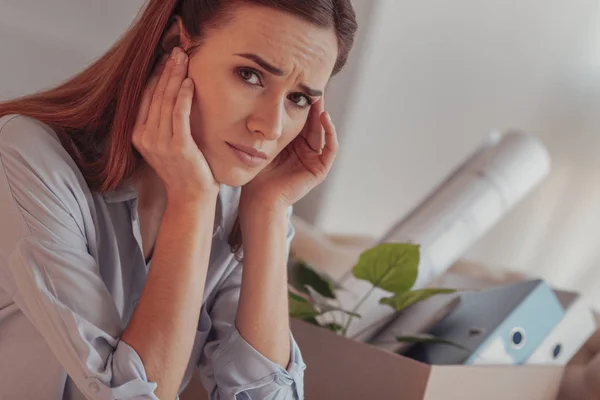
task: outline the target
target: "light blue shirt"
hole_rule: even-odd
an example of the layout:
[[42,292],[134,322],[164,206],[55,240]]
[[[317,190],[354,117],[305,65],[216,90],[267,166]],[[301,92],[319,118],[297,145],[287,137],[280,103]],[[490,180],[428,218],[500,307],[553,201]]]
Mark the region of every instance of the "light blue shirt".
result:
[[[81,172],[49,126],[29,117],[8,114],[0,119],[0,322],[0,399],[76,400],[158,399],[154,393],[157,384],[148,380],[143,363],[136,351],[120,338],[130,319],[143,288],[150,265],[144,260],[137,206],[137,193],[132,184],[125,184],[118,190],[105,194],[90,191]],[[212,399],[302,399],[304,362],[291,334],[291,361],[287,370],[266,358],[242,338],[234,323],[240,291],[242,266],[230,251],[228,236],[235,220],[240,189],[221,185],[203,303],[192,353],[180,391],[187,385],[194,371],[198,369],[204,385]],[[288,232],[288,247],[294,232],[291,223]]]

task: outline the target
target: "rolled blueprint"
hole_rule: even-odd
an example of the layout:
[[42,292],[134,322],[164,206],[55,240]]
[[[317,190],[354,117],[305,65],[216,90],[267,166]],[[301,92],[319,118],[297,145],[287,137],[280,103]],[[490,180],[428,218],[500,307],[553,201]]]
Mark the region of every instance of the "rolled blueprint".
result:
[[[418,277],[413,289],[423,288],[438,276],[442,274],[515,205],[537,186],[550,172],[550,157],[544,145],[535,136],[515,131],[492,133],[476,151],[438,186],[413,210],[393,226],[379,239],[377,243],[402,242],[420,244],[420,261]],[[391,316],[395,313],[389,306],[379,305],[379,298],[391,295],[383,290],[375,289],[357,311],[363,318],[354,320],[348,332],[350,336],[362,331],[357,338],[365,340],[378,327],[373,325],[387,315]],[[343,308],[352,310],[371,287],[369,283],[355,279],[350,272],[342,279],[341,285],[346,289],[337,294]]]

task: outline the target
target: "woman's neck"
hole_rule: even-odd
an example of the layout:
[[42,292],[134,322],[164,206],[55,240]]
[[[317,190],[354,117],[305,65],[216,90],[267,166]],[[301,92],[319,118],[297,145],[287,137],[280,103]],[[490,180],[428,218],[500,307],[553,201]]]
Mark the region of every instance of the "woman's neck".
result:
[[147,263],[152,256],[161,221],[167,205],[165,188],[159,176],[155,173],[153,169],[145,164],[136,171],[133,178],[133,182],[138,194],[138,204],[137,208],[139,217],[140,231],[142,238],[142,250]]
[[133,179],[133,183],[138,193],[138,208],[148,210],[165,210],[167,197],[164,184],[160,178],[152,168],[147,163],[143,163],[138,169],[134,175]]

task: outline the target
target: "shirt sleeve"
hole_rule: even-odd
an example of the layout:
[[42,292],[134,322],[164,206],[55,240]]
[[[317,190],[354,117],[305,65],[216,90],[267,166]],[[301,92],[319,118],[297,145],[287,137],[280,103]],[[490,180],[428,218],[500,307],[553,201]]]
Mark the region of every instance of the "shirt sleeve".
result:
[[84,191],[81,173],[57,140],[35,120],[17,116],[0,126],[0,218],[8,229],[0,229],[0,287],[10,295],[15,303],[43,337],[62,366],[85,397],[94,400],[139,399],[157,399],[153,392],[157,385],[148,381],[142,361],[134,349],[119,339],[123,329],[123,322],[110,293],[101,277],[99,267],[88,246],[88,237],[93,235],[94,229],[84,225],[83,213],[89,213],[90,191]]
[[[242,266],[239,262],[221,286],[211,310],[212,330],[211,335],[214,339],[205,345],[203,357],[200,358],[199,370],[202,381],[211,398],[216,400],[263,399],[281,400],[286,399],[303,399],[303,379],[306,366],[293,336],[290,331],[291,352],[289,367],[285,369],[268,359],[247,342],[240,334],[235,325],[235,318],[240,292],[242,276]],[[290,221],[287,236],[289,248],[294,231]],[[292,211],[290,207],[288,214],[288,218]]]

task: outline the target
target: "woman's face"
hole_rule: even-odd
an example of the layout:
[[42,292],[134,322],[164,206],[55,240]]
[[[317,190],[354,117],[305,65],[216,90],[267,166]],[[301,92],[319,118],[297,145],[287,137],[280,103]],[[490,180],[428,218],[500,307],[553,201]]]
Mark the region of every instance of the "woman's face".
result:
[[[320,99],[332,72],[337,56],[337,41],[333,29],[323,29],[292,15],[266,7],[250,6],[240,6],[233,21],[220,29],[208,31],[203,43],[190,58],[188,75],[195,82],[195,95],[190,119],[194,138],[207,160],[217,181],[230,186],[241,186],[249,182],[277,156],[281,150],[298,135],[306,122],[311,104]],[[259,150],[264,158],[250,158],[234,148],[248,151]]]

